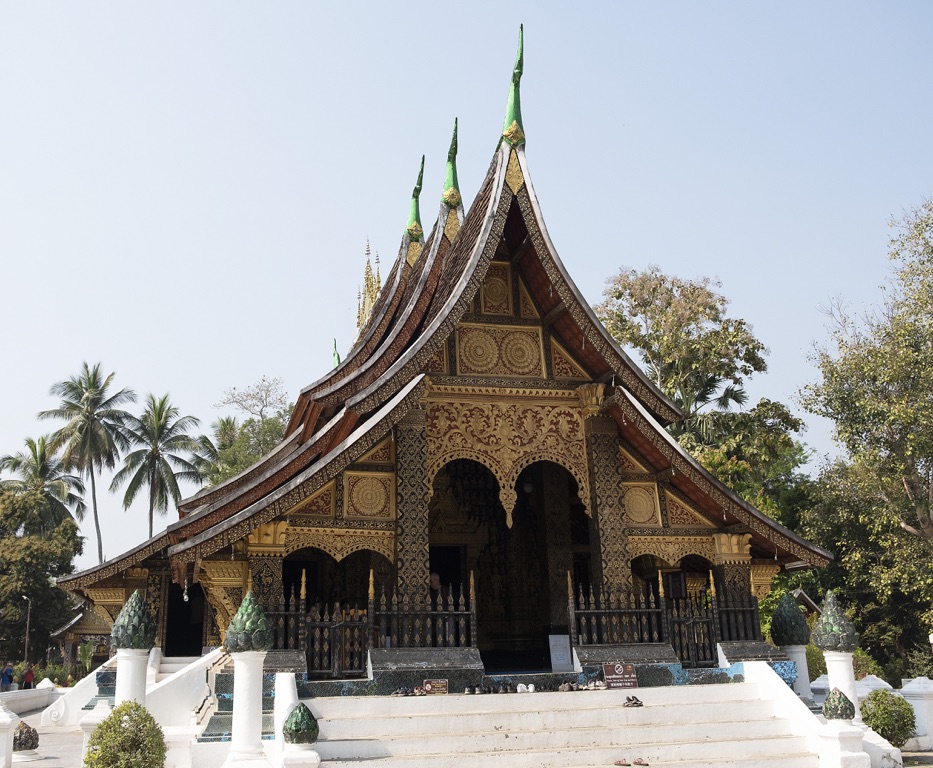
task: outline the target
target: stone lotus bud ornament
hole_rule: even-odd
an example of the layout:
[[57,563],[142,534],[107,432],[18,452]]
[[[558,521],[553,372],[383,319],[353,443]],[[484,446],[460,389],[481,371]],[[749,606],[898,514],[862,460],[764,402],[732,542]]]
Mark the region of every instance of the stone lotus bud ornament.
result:
[[792,595],[788,592],[782,596],[773,615],[771,625],[771,637],[775,644],[781,647],[799,645],[807,645],[810,640],[810,630],[805,619]]
[[272,647],[273,641],[271,627],[262,609],[253,596],[252,592],[248,592],[230,623],[226,632],[224,640],[224,647],[229,653],[255,651],[267,651]]
[[287,744],[312,744],[316,742],[319,734],[319,726],[317,720],[305,704],[299,703],[286,720],[283,726],[283,737]]
[[136,590],[127,601],[121,610],[113,624],[111,635],[114,648],[119,649],[126,649],[149,650],[155,645],[156,624],[151,612],[140,590]]
[[13,741],[13,752],[33,751],[37,749],[39,744],[39,738],[37,730],[33,728],[23,721],[21,721],[14,730]]
[[842,691],[837,688],[833,688],[824,701],[822,708],[823,715],[828,720],[852,720],[855,716],[855,708],[853,703]]
[[822,614],[815,625],[812,634],[812,643],[823,651],[840,652],[854,652],[858,645],[859,636],[850,620],[846,617],[833,592],[828,590],[822,608]]

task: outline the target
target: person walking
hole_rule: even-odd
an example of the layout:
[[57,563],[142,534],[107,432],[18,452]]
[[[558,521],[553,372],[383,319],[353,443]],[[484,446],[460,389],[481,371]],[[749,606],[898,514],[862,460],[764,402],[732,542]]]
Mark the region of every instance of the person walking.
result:
[[0,673],[0,693],[5,692],[10,692],[14,677],[14,672],[12,663],[8,662]]

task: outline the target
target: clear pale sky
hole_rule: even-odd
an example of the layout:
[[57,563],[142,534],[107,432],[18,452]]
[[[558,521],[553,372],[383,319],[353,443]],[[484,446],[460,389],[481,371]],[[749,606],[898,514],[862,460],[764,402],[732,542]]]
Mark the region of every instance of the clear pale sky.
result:
[[[279,375],[291,397],[331,367],[333,339],[343,353],[352,343],[367,237],[387,273],[399,246],[420,157],[427,154],[422,209],[426,228],[436,215],[453,120],[460,117],[459,177],[466,202],[472,201],[500,134],[520,22],[526,24],[522,101],[530,169],[552,238],[581,291],[593,304],[618,268],[657,264],[672,275],[718,277],[734,315],[747,319],[770,350],[768,373],[751,380],[750,394],[794,404],[797,389],[817,376],[806,355],[827,334],[820,306],[841,295],[856,309],[878,302],[887,273],[888,221],[933,193],[933,4],[922,2],[707,2],[503,3],[123,2],[4,0],[0,5],[0,260],[4,376],[0,377],[0,455],[23,450],[23,441],[56,428],[34,415],[57,404],[48,387],[96,361],[140,395],[168,393],[183,412],[202,418],[204,431],[222,413],[213,407],[227,388]],[[111,558],[147,538],[145,504],[123,513],[122,495],[100,494],[105,553]],[[821,454],[833,451],[828,426],[810,418],[805,439]],[[82,528],[87,540],[79,569],[97,562],[90,514]]]

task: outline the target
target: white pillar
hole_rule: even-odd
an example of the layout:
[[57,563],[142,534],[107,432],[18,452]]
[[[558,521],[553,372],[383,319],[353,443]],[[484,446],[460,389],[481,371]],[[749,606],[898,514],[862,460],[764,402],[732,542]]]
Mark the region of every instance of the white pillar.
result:
[[91,734],[100,723],[109,716],[112,710],[106,700],[100,699],[94,709],[81,718],[78,724],[84,734],[82,745],[81,759],[82,765],[87,751],[89,739]]
[[788,645],[781,649],[787,654],[788,658],[796,664],[797,672],[797,676],[793,688],[796,694],[800,697],[812,701],[813,696],[810,687],[809,674],[806,653],[806,646],[802,645]]
[[853,663],[853,656],[852,652],[832,651],[824,651],[829,681],[829,689],[838,688],[852,703],[855,709],[854,723],[861,725],[862,721],[856,687]]
[[914,751],[930,751],[933,747],[933,681],[926,677],[919,677],[912,680],[901,689],[900,693],[913,707],[915,715],[915,735],[906,743],[904,748]]
[[833,720],[824,725],[819,733],[819,768],[871,768],[871,757],[863,751],[862,744],[863,731],[859,728],[841,721]]
[[145,706],[147,667],[149,649],[118,649],[116,653],[117,665],[114,702],[115,706],[130,700],[138,702],[141,706]]
[[229,761],[261,755],[262,751],[261,731],[262,715],[262,679],[265,651],[245,651],[231,654],[234,661],[234,689],[231,745]]
[[12,761],[14,731],[20,720],[16,714],[7,709],[0,699],[0,768],[10,768]]
[[295,673],[279,672],[275,676],[274,723],[275,743],[280,756],[285,744],[283,734],[283,727],[288,717],[297,706],[299,702]]

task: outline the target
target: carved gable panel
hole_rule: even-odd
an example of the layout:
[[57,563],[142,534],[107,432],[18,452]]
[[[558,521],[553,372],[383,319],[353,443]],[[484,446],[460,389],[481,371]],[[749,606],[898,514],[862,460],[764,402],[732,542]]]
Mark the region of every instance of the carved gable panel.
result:
[[356,520],[380,520],[385,521],[394,520],[396,516],[395,493],[395,473],[355,472],[344,472],[344,518]]
[[332,481],[315,493],[288,511],[288,516],[295,522],[306,516],[310,518],[334,518],[336,513],[335,508],[336,497],[335,488],[335,483]]
[[649,471],[644,465],[634,458],[632,454],[621,448],[620,447],[619,452],[620,467],[622,472],[641,473],[648,473]]
[[394,465],[395,461],[394,454],[394,446],[391,437],[388,437],[359,459],[358,463],[367,463],[390,464]]
[[526,377],[544,378],[544,360],[542,335],[540,328],[461,324],[457,328],[457,346],[458,372],[464,375],[487,376]]
[[519,314],[522,319],[531,320],[540,319],[540,315],[530,294],[523,281],[519,277],[518,281],[519,289]]
[[638,526],[660,526],[661,522],[659,505],[656,484],[623,483],[624,495],[625,521],[627,525]]
[[551,338],[551,351],[553,372],[556,379],[581,381],[580,380],[588,381],[590,378],[581,366],[576,363],[570,355],[557,341]]
[[704,527],[715,528],[716,526],[685,503],[667,491],[665,497],[668,511],[668,515],[671,527]]
[[512,292],[511,269],[509,264],[500,262],[491,262],[485,280],[480,292],[480,298],[481,312],[484,314],[510,316],[513,314],[512,303]]

